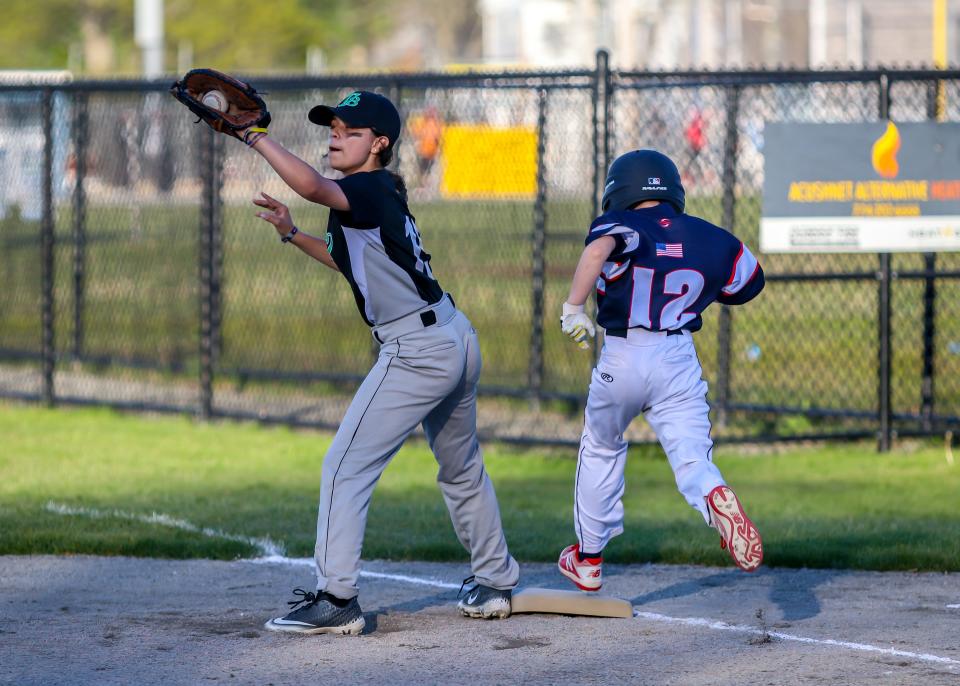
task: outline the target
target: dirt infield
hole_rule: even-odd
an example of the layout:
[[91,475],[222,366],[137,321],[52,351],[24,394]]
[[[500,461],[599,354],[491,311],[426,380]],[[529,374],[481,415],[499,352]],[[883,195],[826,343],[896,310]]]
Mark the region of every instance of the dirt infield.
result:
[[[270,684],[305,683],[468,684],[539,683],[722,684],[873,683],[884,684],[957,684],[960,680],[960,605],[960,579],[957,575],[763,569],[751,576],[733,569],[652,565],[608,568],[604,592],[630,599],[637,614],[633,619],[602,619],[539,615],[515,616],[503,621],[468,620],[457,615],[452,604],[466,565],[367,562],[360,597],[368,625],[362,637],[291,637],[262,631],[262,621],[284,608],[294,585],[312,588],[312,571],[306,564],[164,560],[86,557],[6,557],[0,559],[0,684],[198,684],[214,682]],[[523,584],[566,588],[552,565],[523,565]]]

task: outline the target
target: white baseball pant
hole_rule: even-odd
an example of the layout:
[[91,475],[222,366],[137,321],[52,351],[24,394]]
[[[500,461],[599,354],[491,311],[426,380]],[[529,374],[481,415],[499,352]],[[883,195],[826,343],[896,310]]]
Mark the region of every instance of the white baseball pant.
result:
[[709,525],[710,518],[704,498],[714,487],[724,484],[723,477],[712,461],[712,442],[710,435],[709,407],[706,400],[707,387],[690,332],[668,336],[663,332],[629,329],[626,338],[607,336],[597,365],[592,374],[576,472],[574,513],[576,533],[582,550],[594,553],[601,552],[612,538],[623,532],[623,497],[625,486],[624,472],[628,445],[622,436],[632,420],[642,413],[653,428],[666,454],[680,492],[691,506],[698,510]]

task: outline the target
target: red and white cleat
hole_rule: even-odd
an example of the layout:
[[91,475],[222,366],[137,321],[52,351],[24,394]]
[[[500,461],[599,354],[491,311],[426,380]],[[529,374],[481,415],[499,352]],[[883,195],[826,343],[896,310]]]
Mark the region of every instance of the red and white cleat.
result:
[[602,561],[598,558],[588,558],[582,561],[578,559],[579,544],[574,544],[565,548],[561,553],[558,562],[559,571],[570,580],[581,590],[589,592],[599,591],[602,585]]
[[757,529],[746,515],[735,493],[728,486],[718,486],[709,493],[706,498],[713,526],[719,531],[721,538],[721,548],[727,549],[736,565],[745,571],[752,572],[758,568],[764,558],[761,538]]

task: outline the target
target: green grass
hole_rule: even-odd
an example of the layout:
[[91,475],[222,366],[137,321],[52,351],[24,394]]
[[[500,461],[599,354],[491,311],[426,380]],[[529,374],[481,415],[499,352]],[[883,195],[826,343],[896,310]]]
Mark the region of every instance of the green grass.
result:
[[[268,536],[285,544],[290,555],[309,556],[312,552],[321,460],[331,438],[328,434],[232,423],[199,424],[184,418],[119,415],[108,410],[49,410],[15,404],[0,404],[0,554],[86,553],[147,556],[231,558],[256,554],[249,546],[113,517],[59,516],[44,509],[47,502],[144,514],[157,512],[243,536]],[[947,465],[941,447],[917,444],[886,455],[875,454],[872,443],[758,452],[729,447],[715,457],[728,482],[735,488],[764,535],[768,566],[960,571],[960,548],[955,543],[960,517],[955,498],[960,489],[960,467]],[[658,448],[633,450],[627,466],[626,532],[608,547],[607,560],[621,563],[652,562],[729,565],[714,534],[677,494],[672,473]],[[488,444],[485,461],[497,488],[512,553],[523,561],[551,561],[572,538],[573,451],[524,451]],[[435,480],[435,460],[421,441],[410,441],[389,466],[373,497],[364,549],[366,558],[441,560],[467,560],[454,535]]]
[[[279,245],[273,232],[242,206],[225,207],[223,314],[221,369],[246,368],[363,374],[369,367],[371,340],[342,277]],[[875,281],[770,284],[758,300],[742,308],[733,308],[732,396],[736,402],[875,410],[877,402],[877,286]],[[193,376],[197,365],[198,312],[197,251],[198,207],[141,207],[142,231],[133,233],[130,207],[90,207],[84,350],[90,354],[154,360]],[[532,202],[489,202],[414,203],[412,207],[434,261],[435,273],[481,333],[485,385],[523,387],[527,377],[531,331]],[[546,390],[582,394],[587,371],[586,358],[560,334],[555,317],[567,292],[591,209],[586,201],[551,200],[547,205],[548,230],[544,322],[544,374]],[[9,286],[0,300],[0,347],[38,350],[40,338],[40,273],[38,225],[11,214],[0,222],[0,280]],[[922,282],[901,280],[894,284],[893,411],[917,413],[921,396]],[[960,284],[945,280],[937,285],[936,410],[946,415],[960,411],[960,310]],[[70,206],[57,211],[56,322],[58,351],[69,352],[72,333],[72,262]],[[875,255],[763,255],[766,272],[873,271],[878,267]],[[716,380],[718,307],[708,309],[697,343],[708,381]],[[735,231],[757,248],[758,197],[739,198]],[[298,222],[308,230],[323,232],[326,210],[300,202],[292,207]],[[719,198],[692,198],[689,211],[720,222]],[[921,255],[894,255],[895,270],[922,269]],[[960,269],[960,254],[939,254],[939,269]]]

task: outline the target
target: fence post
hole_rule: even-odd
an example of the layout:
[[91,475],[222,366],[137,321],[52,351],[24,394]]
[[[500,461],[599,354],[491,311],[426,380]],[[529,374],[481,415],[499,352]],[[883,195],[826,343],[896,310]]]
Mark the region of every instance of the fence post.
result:
[[528,391],[532,402],[538,405],[542,393],[544,362],[544,323],[546,215],[545,151],[548,98],[548,91],[542,88],[538,94],[536,195],[533,214],[532,239],[532,280],[531,285],[532,299],[531,332],[528,366]]
[[891,283],[894,276],[891,267],[891,253],[880,253],[879,258],[879,270],[877,276],[879,284],[878,302],[879,306],[879,398],[878,406],[879,412],[879,429],[878,450],[883,453],[890,450],[892,441],[891,402],[891,375],[892,367],[891,334],[892,294]]
[[[879,253],[878,286],[878,317],[879,357],[878,409],[879,421],[878,452],[886,452],[890,450],[892,441],[891,374],[892,370],[891,329],[892,307],[892,293],[891,282],[895,275],[891,269],[891,253]],[[882,74],[880,78],[879,115],[881,120],[889,119],[890,95],[890,80],[888,74]]]
[[199,238],[199,285],[200,313],[199,368],[200,398],[199,415],[202,419],[209,419],[213,413],[213,383],[216,354],[215,348],[218,335],[219,274],[218,261],[220,234],[219,228],[221,211],[219,141],[216,133],[204,127],[200,131],[200,167],[203,185]]
[[609,152],[609,110],[611,80],[609,66],[609,52],[602,49],[596,52],[596,70],[592,90],[593,101],[592,106],[593,146],[594,171],[592,193],[592,217],[599,216],[600,200],[603,180],[608,164],[607,156]]
[[[726,98],[726,125],[722,171],[722,181],[723,189],[721,226],[734,233],[736,194],[736,169],[738,138],[738,130],[737,123],[741,93],[741,86],[732,86],[727,89]],[[732,308],[723,305],[720,309],[718,326],[717,379],[718,392],[717,399],[717,424],[722,427],[726,425],[730,397],[731,375]]]
[[[401,122],[405,121],[405,113],[401,106],[402,92],[402,82],[396,81],[389,86],[389,97],[391,101],[395,106],[401,117]],[[400,172],[401,154],[401,146],[395,145],[393,151],[393,156],[391,168],[398,173]]]
[[924,268],[927,273],[924,279],[924,290],[923,331],[922,342],[923,348],[921,390],[921,417],[922,429],[927,432],[932,431],[934,411],[935,346],[936,322],[936,277],[934,276],[936,267],[936,253],[924,253]]
[[[610,163],[610,109],[613,85],[609,64],[610,53],[606,50],[601,49],[596,52],[596,70],[592,92],[593,98],[593,126],[594,170],[591,220],[601,213],[600,203],[605,175]],[[593,350],[593,361],[594,365],[598,362],[601,348],[598,335]],[[595,300],[591,297],[587,302],[596,315]]]
[[[924,286],[922,336],[921,406],[920,411],[922,430],[928,432],[933,430],[934,402],[936,311],[936,279],[935,275],[937,256],[935,252],[924,253],[924,268],[927,274],[924,278]],[[929,119],[938,121],[943,119],[941,95],[943,81],[930,81],[928,89],[927,113]]]
[[79,360],[83,356],[84,340],[85,279],[86,253],[86,202],[85,187],[88,129],[88,95],[81,92],[74,95],[73,141],[75,172],[75,182],[73,196],[73,217],[72,228],[73,250],[73,330],[71,355],[74,360]]
[[211,381],[219,364],[223,347],[222,306],[222,292],[225,236],[223,218],[224,208],[222,198],[224,147],[225,137],[215,136],[213,146],[213,187],[211,239],[212,251],[210,294],[211,302]]
[[42,384],[41,397],[44,405],[51,407],[55,404],[54,373],[55,357],[55,324],[54,320],[55,304],[54,279],[55,257],[54,250],[53,183],[53,91],[48,88],[43,90],[41,95],[42,121],[44,137],[42,190],[41,261],[41,278],[42,302],[41,306],[42,340],[41,350],[42,368]]

